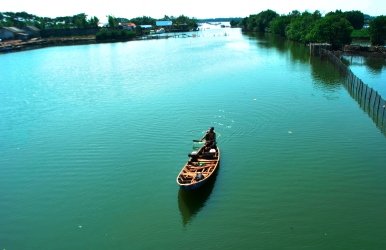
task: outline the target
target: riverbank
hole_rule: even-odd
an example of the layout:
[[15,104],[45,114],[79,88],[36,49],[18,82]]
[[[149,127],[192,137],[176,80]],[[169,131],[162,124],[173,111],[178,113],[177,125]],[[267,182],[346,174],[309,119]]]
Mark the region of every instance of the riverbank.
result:
[[[133,39],[109,39],[97,40],[95,35],[84,36],[62,37],[38,38],[34,38],[30,40],[26,41],[18,40],[12,40],[4,41],[0,47],[0,54],[3,53],[16,52],[21,51],[41,48],[53,46],[83,45],[88,44],[104,43],[125,42],[135,40],[162,39],[160,38],[184,38],[189,36],[184,33],[173,33],[173,35],[162,34],[162,35],[157,34],[153,35],[138,36]],[[193,34],[192,37],[196,37],[196,34]]]
[[342,50],[343,53],[350,54],[354,54],[359,56],[363,56],[380,57],[386,58],[386,47],[380,46],[373,46],[355,45],[345,45]]
[[4,41],[0,47],[0,53],[14,52],[19,51],[34,49],[52,46],[78,45],[88,44],[92,44],[97,43],[95,36],[84,36],[80,37],[65,37],[43,38],[45,39],[39,38],[35,38],[27,41],[17,40]]

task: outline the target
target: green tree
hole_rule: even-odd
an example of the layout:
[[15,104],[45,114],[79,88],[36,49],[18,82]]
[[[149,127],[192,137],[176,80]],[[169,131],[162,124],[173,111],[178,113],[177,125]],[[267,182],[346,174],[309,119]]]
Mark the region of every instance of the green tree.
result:
[[231,20],[230,22],[230,26],[233,27],[238,26],[240,22],[241,21]]
[[363,28],[364,24],[364,15],[362,12],[358,11],[349,11],[343,13],[343,17],[347,19],[350,23],[353,26],[354,30],[359,30]]
[[45,30],[46,26],[46,24],[44,18],[37,18],[39,19],[35,21],[34,26],[40,29],[41,30]]
[[110,15],[106,16],[108,17],[108,23],[109,27],[114,28],[118,26],[118,24],[117,20],[114,16]]
[[105,28],[102,28],[96,35],[96,39],[99,40],[111,40],[109,39],[116,40],[130,40],[136,37],[136,33],[135,31],[117,30],[116,29],[111,31],[110,31]]
[[198,27],[197,20],[195,19],[190,18],[184,15],[180,15],[180,16],[174,19],[172,19],[174,24],[177,26],[186,24],[188,29],[194,29]]
[[242,19],[239,24],[242,28],[244,30],[248,29],[247,28],[247,25],[249,21],[249,17],[246,17]]
[[311,14],[311,13],[306,11],[301,14],[295,12],[292,17],[290,25],[287,27],[286,34],[289,39],[300,42],[305,43],[306,43],[310,42],[309,37],[309,33],[312,29],[317,21],[321,19],[321,14],[319,11],[315,11],[315,12]]
[[96,35],[96,40],[103,40],[108,38],[109,37],[109,33],[107,29],[106,28],[102,28]]
[[90,27],[97,28],[99,23],[99,19],[95,16],[93,17],[91,17],[88,21],[88,26]]
[[260,32],[264,32],[269,30],[269,28],[270,22],[279,16],[275,11],[271,10],[268,9],[268,10],[260,12],[257,16],[257,31]]
[[258,24],[257,22],[258,16],[256,14],[252,14],[254,15],[250,15],[247,19],[246,17],[246,26],[245,24],[246,30],[255,32],[259,31],[257,30],[258,28],[257,29]]
[[138,28],[139,25],[150,25],[155,26],[156,22],[156,19],[146,16],[141,16],[143,17],[138,17],[130,19],[130,22],[132,22],[136,24]]
[[172,19],[176,19],[174,17],[170,17],[166,15],[164,15],[164,17],[159,20],[162,21],[167,21]]
[[2,14],[6,17],[5,18],[4,26],[14,26],[18,28],[21,28],[26,25],[25,24],[24,18],[19,18],[19,14],[21,13],[5,12]]
[[72,18],[72,24],[77,28],[87,28],[89,27],[89,23],[87,21],[87,15],[84,13],[79,13],[81,14],[74,15]]
[[290,24],[291,20],[291,16],[286,15],[282,15],[278,17],[271,21],[270,25],[270,29],[272,33],[282,36],[285,36],[287,27]]
[[143,35],[142,27],[140,25],[136,25],[136,29],[134,30],[136,30],[136,34],[141,36],[142,35]]
[[386,16],[385,16],[382,15],[377,17],[370,22],[369,30],[371,43],[373,45],[378,45],[382,46],[385,45],[386,35]]
[[314,27],[309,33],[308,37],[311,42],[325,42],[330,43],[333,49],[340,49],[343,45],[350,44],[352,40],[351,35],[353,28],[351,24],[346,19],[341,17],[340,15],[335,14],[333,15],[328,15],[321,19],[316,22]]
[[250,15],[248,18],[244,18],[242,21],[243,26],[249,31],[258,32],[264,32],[269,31],[270,23],[270,22],[280,15],[273,11],[268,9],[268,10],[260,12],[259,14]]

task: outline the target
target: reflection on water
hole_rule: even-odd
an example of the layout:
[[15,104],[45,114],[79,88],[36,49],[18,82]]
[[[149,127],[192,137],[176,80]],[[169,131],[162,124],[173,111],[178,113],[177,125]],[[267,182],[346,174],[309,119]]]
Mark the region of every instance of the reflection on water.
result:
[[345,65],[349,67],[352,66],[356,66],[363,67],[367,70],[370,75],[382,74],[382,72],[386,66],[386,60],[383,58],[372,57],[360,56],[348,55],[344,54],[340,58]]
[[201,209],[205,207],[205,205],[211,194],[214,187],[218,172],[218,169],[205,185],[197,189],[188,191],[179,189],[178,194],[178,205],[182,218],[182,222],[184,227],[192,220]]
[[318,88],[322,89],[328,93],[338,92],[341,87],[341,84],[344,80],[344,78],[340,71],[332,64],[326,64],[325,61],[318,59],[320,58],[312,57],[310,60],[311,72],[313,80],[314,86]]
[[385,83],[386,71],[386,62],[385,58],[380,58],[368,56],[357,56],[353,55],[343,54],[340,58],[343,63],[350,68],[353,73],[365,83],[375,90],[385,99],[386,97],[386,87]]
[[[386,101],[378,94],[379,93],[365,84],[359,79],[352,83],[347,80],[346,79],[345,86],[352,98],[356,100],[364,112],[366,112],[380,130],[386,137],[386,116],[385,112],[386,106]],[[356,79],[356,77],[350,75],[353,74],[350,72],[347,78],[350,79]]]

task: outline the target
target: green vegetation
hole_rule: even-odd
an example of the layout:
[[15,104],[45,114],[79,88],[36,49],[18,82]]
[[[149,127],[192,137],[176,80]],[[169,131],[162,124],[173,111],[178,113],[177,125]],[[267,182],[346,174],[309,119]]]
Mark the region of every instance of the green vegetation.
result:
[[111,31],[105,28],[102,28],[96,35],[96,40],[127,40],[134,39],[136,35],[136,32],[134,31],[120,30],[111,30]]
[[114,28],[118,26],[118,22],[117,18],[113,17],[115,16],[110,15],[106,16],[108,17],[108,25],[109,27]]
[[269,31],[270,26],[270,22],[279,16],[277,13],[271,10],[265,10],[267,11],[263,11],[256,15],[251,15],[246,19],[245,24],[247,29],[252,31],[255,32],[264,32]]
[[386,16],[382,16],[384,15],[377,17],[370,22],[369,30],[371,43],[375,45],[379,45],[383,46],[385,45],[386,33]]
[[17,13],[9,12],[0,13],[0,27],[5,27],[12,26],[23,29],[26,26],[32,25],[42,30],[49,29],[54,29],[77,28],[89,28],[98,27],[99,19],[95,16],[88,19],[86,14],[83,13],[72,16],[60,17],[53,18],[43,17],[39,17],[35,15],[29,14],[25,12],[15,12]]
[[286,34],[288,38],[292,40],[297,41],[304,43],[308,43],[313,41],[310,38],[310,33],[316,22],[322,18],[320,12],[318,11],[313,12],[315,13],[304,12],[301,14],[298,12],[292,12],[292,16],[290,24],[286,27]]
[[342,13],[341,11],[338,11],[338,13],[341,13],[342,17],[348,20],[355,30],[359,30],[363,28],[365,19],[364,20],[364,15],[362,12],[358,11],[350,11]]
[[109,27],[117,27],[119,23],[127,22],[131,22],[136,24],[138,30],[142,30],[137,26],[144,25],[150,25],[154,27],[156,26],[156,21],[172,21],[174,27],[172,28],[177,30],[180,29],[181,25],[186,25],[187,30],[196,29],[198,26],[198,22],[196,19],[187,17],[188,16],[181,15],[177,17],[172,16],[170,17],[166,15],[162,18],[158,20],[147,16],[132,18],[133,19],[121,18],[116,18],[112,16],[106,16],[108,17],[108,21]]
[[[270,32],[277,35],[283,36],[295,41],[305,43],[330,43],[334,49],[338,49],[345,45],[350,44],[353,37],[370,37],[372,45],[384,45],[386,37],[386,17],[382,16],[373,19],[359,11],[351,11],[343,12],[339,10],[327,13],[323,18],[319,11],[315,11],[314,13],[293,11],[287,15],[279,15],[275,12],[271,10],[266,10],[242,19],[238,24],[244,31],[251,32]],[[363,28],[365,24],[369,24],[368,30]]]
[[198,28],[198,23],[197,19],[192,19],[186,16],[182,15],[176,18],[172,16],[172,17],[167,16],[165,15],[163,19],[160,20],[171,20],[175,29],[179,29],[178,27],[181,25],[185,25],[186,23],[188,31],[189,30]]
[[361,29],[359,30],[353,30],[352,34],[351,32],[351,37],[354,38],[365,39],[363,38],[367,39],[370,39],[370,34],[368,30],[369,29]]
[[315,24],[308,35],[310,41],[315,42],[326,42],[332,45],[332,49],[339,49],[344,45],[351,44],[352,39],[351,35],[353,28],[349,21],[341,16],[336,14],[332,14],[320,19],[315,22]]
[[154,27],[156,24],[156,19],[146,16],[142,16],[144,17],[139,17],[133,18],[127,21],[129,21],[135,23],[137,26],[142,25],[152,25]]
[[[29,25],[35,26],[41,30],[52,29],[79,28],[91,28],[98,27],[99,19],[96,17],[89,17],[83,13],[72,16],[58,17],[54,18],[42,17],[37,16],[23,12],[0,12],[0,27],[6,27],[13,26],[21,29]],[[121,22],[132,22],[138,25],[150,25],[155,26],[157,20],[146,16],[129,19],[125,18],[117,18],[109,14],[107,17],[109,28],[117,28]],[[197,19],[188,17],[183,15],[176,17],[170,16],[172,17],[165,16],[161,20],[171,20],[176,27],[186,24],[186,27],[190,30],[198,27],[198,23]]]
[[[258,14],[249,15],[249,17],[233,19],[230,22],[232,27],[238,26],[243,28],[243,31],[256,32],[270,32],[274,34],[287,37],[292,40],[304,43],[321,42],[329,42],[336,50],[345,44],[350,44],[353,38],[370,38],[372,45],[384,45],[386,37],[386,16],[379,16],[374,18],[359,11],[351,11],[343,12],[339,10],[327,13],[324,18],[318,10],[313,13],[305,12],[301,13],[295,10],[287,15],[280,15],[274,11],[269,9]],[[40,17],[24,12],[0,12],[0,27],[14,26],[20,28],[30,25],[33,25],[42,30],[55,29],[82,28],[93,28],[98,27],[99,21],[98,17],[89,17],[83,13],[72,16],[58,17],[54,18]],[[125,18],[118,18],[108,15],[108,28],[117,29],[112,31],[102,30],[97,34],[97,39],[130,39],[134,32],[130,32],[119,30],[120,23],[129,22],[134,22],[137,26],[136,32],[141,35],[142,31],[139,25],[150,25],[155,27],[157,20],[146,16],[129,19]],[[161,20],[169,20],[173,22],[173,30],[184,29],[192,30],[198,28],[198,20],[181,15],[177,17],[170,17],[165,15]],[[365,25],[369,29],[363,29]]]
[[234,19],[230,20],[230,26],[233,27],[239,26],[238,25],[240,21],[238,21]]

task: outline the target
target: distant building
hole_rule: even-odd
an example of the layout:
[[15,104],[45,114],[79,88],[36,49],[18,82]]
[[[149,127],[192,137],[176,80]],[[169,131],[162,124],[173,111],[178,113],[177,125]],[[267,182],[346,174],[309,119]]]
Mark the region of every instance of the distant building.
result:
[[25,31],[15,27],[2,27],[4,28],[0,28],[0,39],[5,40],[25,40],[28,38],[28,34]]
[[134,31],[136,27],[135,23],[121,23],[120,26],[122,26],[123,29],[129,31]]
[[142,32],[138,34],[140,35],[149,35],[153,28],[153,26],[151,25],[138,25],[141,27],[141,31],[139,32]]
[[[173,25],[172,21],[156,21],[156,26],[162,28],[162,31],[163,30],[169,32],[171,29]],[[157,30],[161,30],[161,29],[159,29]]]
[[172,21],[156,21],[156,26],[161,27],[166,27],[171,26],[173,25]]
[[153,26],[151,25],[141,25],[139,26],[143,29],[152,29]]
[[28,37],[31,38],[39,38],[41,36],[40,33],[40,29],[36,28],[38,27],[32,26],[26,26],[24,29],[25,33],[27,33]]

